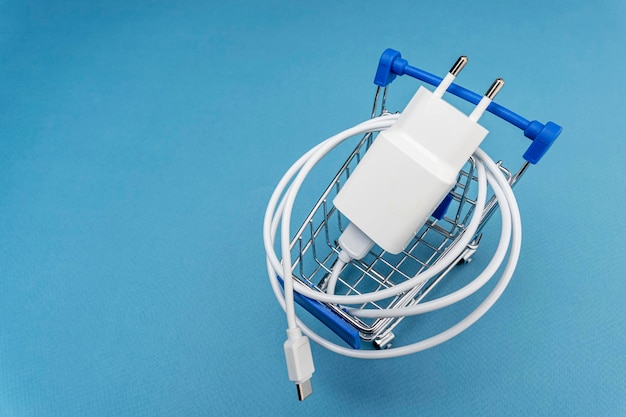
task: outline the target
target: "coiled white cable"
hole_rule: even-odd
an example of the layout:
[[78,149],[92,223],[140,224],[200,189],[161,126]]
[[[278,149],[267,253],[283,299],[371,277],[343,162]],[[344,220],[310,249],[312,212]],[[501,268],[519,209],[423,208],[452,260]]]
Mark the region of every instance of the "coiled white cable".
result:
[[[268,274],[275,296],[287,314],[288,330],[300,328],[309,337],[322,346],[334,352],[355,358],[378,359],[402,356],[430,348],[451,339],[472,325],[493,306],[508,284],[516,267],[521,247],[521,218],[515,197],[508,182],[492,159],[479,148],[474,154],[478,181],[478,195],[473,217],[462,235],[448,252],[435,265],[405,282],[384,290],[359,295],[339,296],[316,291],[293,279],[290,246],[291,235],[290,230],[291,212],[299,189],[311,169],[326,155],[339,144],[354,136],[387,129],[397,120],[398,115],[387,114],[364,122],[327,139],[310,150],[295,162],[284,175],[271,196],[265,215],[263,231]],[[487,193],[487,182],[491,187],[500,207],[502,229],[499,243],[494,256],[482,273],[466,286],[452,293],[430,301],[405,308],[376,310],[370,309],[347,308],[352,315],[363,317],[396,317],[420,314],[446,307],[467,297],[482,287],[496,272],[508,253],[508,258],[499,280],[493,289],[476,309],[455,325],[436,335],[409,345],[382,350],[354,350],[334,343],[313,331],[296,317],[293,290],[305,296],[323,302],[349,306],[380,300],[407,291],[438,274],[455,261],[475,234],[484,211]],[[275,239],[279,224],[281,228],[280,238],[281,260],[276,254]],[[282,276],[284,284],[284,296],[277,278]]]

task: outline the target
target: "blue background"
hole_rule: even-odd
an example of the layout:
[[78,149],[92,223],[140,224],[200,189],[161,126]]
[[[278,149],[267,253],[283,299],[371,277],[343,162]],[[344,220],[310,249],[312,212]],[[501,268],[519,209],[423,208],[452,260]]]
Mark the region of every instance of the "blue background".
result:
[[[0,416],[309,415],[626,415],[624,228],[620,213],[624,206],[624,82],[620,75],[625,66],[626,4],[622,1],[535,1],[367,2],[122,2],[4,1],[0,8]],[[286,375],[282,349],[286,324],[267,283],[261,235],[262,215],[272,189],[289,164],[318,141],[367,117],[374,88],[371,82],[379,55],[388,46],[399,50],[412,63],[442,76],[459,54],[469,55],[470,63],[458,82],[480,93],[499,75],[508,81],[497,100],[529,118],[560,123],[565,129],[557,144],[516,189],[524,221],[524,249],[514,280],[496,306],[471,329],[436,349],[390,361],[349,360],[313,345],[316,368],[313,397],[300,404]],[[488,115],[484,123],[495,131],[486,144],[488,150],[519,142],[521,155],[527,140]],[[400,79],[392,107],[400,110],[417,85]]]

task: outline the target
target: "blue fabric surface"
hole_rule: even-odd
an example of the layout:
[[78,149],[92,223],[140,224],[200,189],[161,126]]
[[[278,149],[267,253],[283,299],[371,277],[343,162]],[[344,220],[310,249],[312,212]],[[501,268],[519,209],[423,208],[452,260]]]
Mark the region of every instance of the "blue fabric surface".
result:
[[[288,2],[4,1],[0,8],[0,416],[390,415],[562,416],[626,415],[624,231],[619,212],[626,204],[622,182],[624,171],[623,104],[626,87],[618,72],[626,63],[621,45],[626,37],[625,2],[533,1],[525,2]],[[530,171],[517,190],[524,223],[524,247],[515,279],[491,312],[458,338],[428,352],[389,361],[362,361],[343,358],[313,345],[316,368],[313,396],[299,404],[286,372],[282,350],[286,323],[267,282],[261,235],[261,219],[271,191],[289,164],[318,141],[367,117],[374,88],[372,82],[378,57],[387,46],[401,51],[410,62],[441,76],[460,53],[471,58],[459,81],[480,92],[497,76],[507,79],[498,101],[530,118],[560,123],[565,131],[543,161]],[[484,120],[493,133],[485,147],[494,153],[513,146],[517,156],[524,152],[527,141],[492,117]],[[399,111],[415,89],[411,83],[396,79],[391,89],[390,106]]]

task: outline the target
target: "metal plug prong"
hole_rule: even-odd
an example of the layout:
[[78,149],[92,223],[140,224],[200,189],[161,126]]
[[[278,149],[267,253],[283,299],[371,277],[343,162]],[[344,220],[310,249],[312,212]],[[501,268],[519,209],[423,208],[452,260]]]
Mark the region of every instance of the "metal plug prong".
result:
[[456,61],[449,71],[440,83],[436,89],[434,93],[435,96],[441,98],[446,91],[460,72],[466,65],[468,61],[467,56],[461,55]]
[[486,93],[474,109],[468,118],[476,123],[480,118],[484,112],[491,103],[493,99],[498,93],[504,85],[504,80],[501,78],[497,78],[492,84],[489,88]]
[[498,93],[500,91],[504,84],[504,80],[501,78],[497,78],[492,84],[487,91],[485,95],[485,97],[490,98],[488,99],[493,100]]
[[450,70],[449,73],[456,77],[460,72],[466,65],[468,61],[468,60],[467,56],[461,55],[457,60]]

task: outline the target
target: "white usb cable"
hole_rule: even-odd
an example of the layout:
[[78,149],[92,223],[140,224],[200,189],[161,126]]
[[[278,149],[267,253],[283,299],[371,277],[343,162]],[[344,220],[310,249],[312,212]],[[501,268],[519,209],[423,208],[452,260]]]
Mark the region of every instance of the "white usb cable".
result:
[[[285,343],[285,353],[290,379],[297,385],[299,398],[304,399],[312,392],[310,381],[314,369],[308,337],[328,349],[340,354],[358,358],[377,359],[401,356],[433,347],[455,336],[476,322],[498,299],[510,280],[518,260],[521,244],[521,221],[515,197],[508,182],[498,167],[482,150],[473,148],[468,155],[447,154],[444,149],[444,164],[457,164],[473,153],[476,163],[478,195],[473,216],[463,233],[446,254],[427,270],[396,286],[371,293],[356,295],[334,295],[335,285],[343,267],[353,259],[361,259],[376,242],[402,249],[402,243],[407,237],[402,223],[397,228],[399,234],[394,235],[372,225],[379,220],[376,213],[365,213],[359,226],[351,223],[339,239],[341,250],[330,277],[326,293],[319,292],[293,279],[290,246],[290,232],[291,212],[299,189],[312,168],[335,147],[349,138],[366,133],[389,130],[385,134],[394,143],[395,137],[407,131],[417,132],[418,136],[422,134],[419,126],[415,127],[398,115],[386,114],[362,123],[325,140],[302,156],[285,174],[272,194],[265,214],[263,230],[269,279],[277,299],[286,312],[288,324],[288,339]],[[508,252],[508,258],[499,280],[494,289],[477,308],[460,322],[439,334],[409,345],[382,350],[355,350],[338,345],[315,333],[296,317],[293,290],[311,299],[344,306],[350,314],[362,317],[400,317],[424,313],[446,307],[467,297],[486,284],[507,257]],[[461,289],[430,301],[403,308],[374,310],[350,307],[384,299],[408,291],[435,276],[455,262],[477,231],[486,204],[487,184],[492,188],[501,211],[501,237],[493,258],[478,277]],[[480,131],[471,124],[476,122],[502,84],[498,78],[472,115],[453,129],[478,133],[474,141],[480,143]],[[347,211],[352,213],[353,199],[358,200],[359,180],[355,170],[355,186],[349,189]],[[419,171],[432,162],[419,159],[422,155],[416,155],[418,169],[409,164],[407,169]],[[275,238],[280,225],[281,258],[276,255]],[[424,212],[439,204],[439,194],[434,193]],[[429,98],[428,93],[420,92],[419,102],[415,107],[421,108]],[[449,117],[448,109],[439,110],[440,103],[436,102],[433,112]],[[364,171],[363,177],[367,181],[378,180],[370,171]],[[409,227],[418,229],[424,222],[413,221]],[[452,77],[445,77],[444,82],[450,84],[456,75],[451,69]],[[277,278],[282,277],[284,284],[284,296]],[[372,239],[367,233],[377,234],[381,239]],[[434,100],[439,100],[439,89],[434,92]],[[447,177],[442,177],[441,183],[446,185]],[[448,192],[443,185],[437,188]],[[365,166],[364,160],[356,167]],[[355,217],[362,215],[357,209]]]

